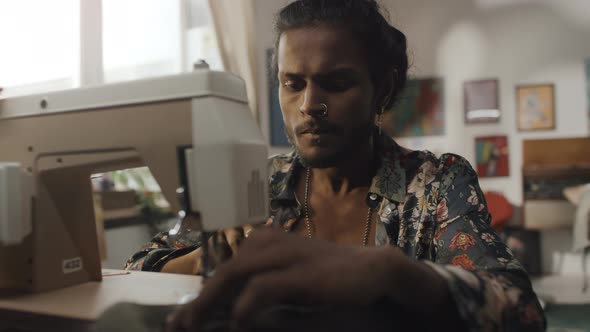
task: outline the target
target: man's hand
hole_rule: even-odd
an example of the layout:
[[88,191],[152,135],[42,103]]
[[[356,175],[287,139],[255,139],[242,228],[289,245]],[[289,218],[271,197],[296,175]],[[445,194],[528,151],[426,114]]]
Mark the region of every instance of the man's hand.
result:
[[185,306],[173,316],[168,327],[171,332],[177,327],[191,327],[198,330],[202,325],[210,312],[220,308],[223,304],[232,303],[231,323],[235,326],[248,326],[251,319],[268,307],[278,304],[331,305],[346,306],[365,306],[374,303],[381,298],[387,296],[387,285],[396,284],[396,261],[406,265],[407,258],[391,247],[375,248],[347,247],[315,239],[310,240],[299,236],[275,230],[266,229],[253,232],[249,238],[243,242],[237,255],[217,269],[215,275],[206,282],[198,298]]

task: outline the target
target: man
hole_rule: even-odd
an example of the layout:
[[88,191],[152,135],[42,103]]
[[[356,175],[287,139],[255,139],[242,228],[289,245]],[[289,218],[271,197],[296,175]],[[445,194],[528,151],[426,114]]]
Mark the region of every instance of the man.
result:
[[[212,311],[231,302],[229,320],[235,328],[248,329],[264,310],[286,304],[321,308],[369,308],[367,313],[398,307],[416,320],[408,326],[413,329],[504,330],[544,330],[545,320],[526,273],[490,227],[490,217],[474,171],[464,158],[448,154],[438,158],[430,153],[405,150],[383,134],[378,125],[381,112],[391,108],[406,80],[407,61],[405,36],[383,19],[375,0],[302,0],[293,2],[281,11],[277,20],[276,60],[281,108],[288,136],[295,149],[292,154],[273,157],[271,161],[271,215],[268,229],[254,231],[235,251],[234,257],[218,267],[214,277],[208,280],[198,298],[171,317],[170,330],[180,326],[197,329],[207,322]],[[163,236],[150,249],[132,259],[131,266],[145,264],[151,254],[156,253],[146,269],[191,273],[200,271],[196,261],[201,251],[189,246],[170,251]],[[368,326],[390,327],[393,319],[404,319],[399,311],[380,316],[360,315],[351,320],[364,322]]]

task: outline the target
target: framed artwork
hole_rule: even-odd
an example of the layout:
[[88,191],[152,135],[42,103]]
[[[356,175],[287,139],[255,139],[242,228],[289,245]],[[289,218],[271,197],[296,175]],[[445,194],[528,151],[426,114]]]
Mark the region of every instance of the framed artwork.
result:
[[464,96],[464,105],[465,123],[467,124],[486,123],[495,123],[499,122],[500,116],[498,90],[498,79],[489,79],[487,80],[468,81],[463,84]]
[[269,121],[269,127],[271,145],[277,147],[290,147],[291,145],[288,140],[285,130],[282,114],[279,101],[278,90],[278,83],[272,69],[272,61],[273,49],[267,49],[266,56],[268,89]]
[[482,178],[489,177],[502,177],[509,176],[509,153],[507,136],[489,136],[485,137],[476,137],[476,166],[478,175]]
[[550,130],[555,128],[555,115],[554,84],[544,84],[542,85],[525,85],[517,86],[516,91],[516,100],[517,126],[519,131]]
[[404,90],[401,94],[397,103],[394,108],[383,115],[383,130],[389,135],[393,137],[412,137],[444,135],[445,131],[443,105],[443,83],[442,79],[436,78],[424,78],[422,79],[409,79]]

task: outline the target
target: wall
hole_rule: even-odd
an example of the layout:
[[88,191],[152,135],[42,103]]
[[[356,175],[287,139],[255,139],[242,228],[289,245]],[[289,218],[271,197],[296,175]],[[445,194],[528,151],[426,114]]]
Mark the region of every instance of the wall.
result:
[[[475,164],[474,136],[497,135],[509,135],[510,157],[510,177],[497,179],[480,179],[483,189],[503,191],[512,204],[522,204],[521,175],[522,139],[584,136],[588,135],[588,104],[585,90],[584,59],[590,57],[589,28],[577,25],[561,12],[539,2],[481,10],[473,0],[448,0],[443,2],[434,0],[405,1],[401,0],[389,0],[383,2],[390,11],[393,20],[407,35],[413,60],[412,74],[418,76],[439,76],[444,78],[445,88],[446,136],[442,138],[405,139],[400,141],[413,148],[429,148],[437,152],[450,151],[464,156]],[[555,83],[556,92],[556,130],[539,132],[518,132],[516,128],[515,104],[515,85],[531,83]],[[463,96],[462,85],[465,80],[498,78],[500,83],[500,106],[502,117],[499,124],[465,125],[463,119]]]
[[[474,137],[489,135],[505,135],[509,136],[510,162],[510,177],[481,180],[482,189],[502,191],[514,205],[522,204],[521,176],[522,156],[522,143],[523,139],[585,136],[589,134],[588,106],[583,60],[590,57],[590,24],[590,2],[576,2],[581,8],[572,7],[573,2],[544,0],[533,2],[490,1],[478,0],[381,0],[391,17],[391,21],[407,35],[412,66],[409,73],[417,77],[435,76],[444,77],[445,91],[444,101],[446,136],[411,139],[397,139],[401,144],[414,149],[428,149],[436,153],[449,152],[460,154],[475,164]],[[516,128],[515,103],[515,85],[531,83],[555,83],[556,92],[556,130],[541,132],[518,132]],[[498,78],[500,83],[500,105],[502,116],[499,124],[465,125],[463,118],[463,96],[462,85],[465,80]],[[267,87],[265,53],[273,43],[272,17],[288,0],[256,0],[256,28],[258,47],[259,86]],[[543,233],[544,270],[551,271],[556,266],[554,253],[567,251],[571,242],[570,230]],[[262,130],[268,138],[268,94],[265,87],[259,93]],[[271,149],[277,153],[285,149]]]
[[[439,138],[407,139],[401,143],[413,148],[427,148],[438,152],[449,151],[465,156],[470,162],[475,163],[474,137],[489,135],[505,135],[509,136],[510,162],[510,177],[479,180],[483,189],[503,192],[512,203],[518,205],[522,204],[522,143],[523,139],[585,136],[589,135],[588,110],[589,106],[585,90],[584,59],[590,57],[589,26],[580,24],[580,20],[572,18],[570,7],[566,7],[566,1],[543,4],[542,1],[511,6],[479,8],[476,2],[469,0],[448,0],[443,2],[434,0],[407,1],[399,0],[388,0],[383,3],[390,11],[393,21],[407,34],[414,65],[410,72],[417,76],[441,76],[445,81],[446,136]],[[533,132],[518,132],[516,128],[515,104],[515,85],[532,83],[554,83],[556,100],[556,129],[551,131]],[[500,83],[500,106],[502,117],[499,124],[475,125],[465,125],[463,119],[463,96],[462,85],[465,80],[498,78]],[[571,245],[571,229],[541,232],[543,268],[546,273],[581,274],[581,257],[567,253]],[[590,13],[588,8],[583,12]]]

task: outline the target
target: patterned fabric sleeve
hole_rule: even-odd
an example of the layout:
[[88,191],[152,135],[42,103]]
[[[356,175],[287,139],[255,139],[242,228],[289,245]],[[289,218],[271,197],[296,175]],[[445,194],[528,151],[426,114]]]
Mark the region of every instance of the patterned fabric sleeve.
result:
[[491,217],[487,209],[484,197],[479,185],[476,173],[464,158],[454,155],[442,155],[439,173],[440,182],[438,190],[437,222],[433,241],[434,263],[426,262],[447,280],[454,301],[462,318],[471,331],[543,331],[546,327],[545,317],[533,290],[527,273],[490,226]]
[[173,241],[167,231],[156,235],[150,242],[145,245],[136,253],[127,260],[124,270],[135,270],[159,272],[164,265],[171,259],[184,255],[196,249],[200,245],[199,241],[195,240],[196,236],[184,237],[175,236]]
[[[195,232],[185,235],[177,235],[171,238],[167,231],[158,234],[128,259],[124,267],[125,270],[137,270],[159,272],[166,263],[171,260],[191,252],[200,246],[199,233]],[[271,183],[280,183],[284,185],[282,181],[290,167],[293,157],[292,153],[287,155],[279,155],[273,156],[268,159],[269,174]],[[231,240],[230,243],[238,243],[248,234],[252,227],[248,225],[244,225],[241,235]],[[271,185],[268,193],[276,195],[279,190],[284,188],[277,184]],[[226,252],[230,250],[227,243],[219,243],[223,246],[222,251]],[[272,217],[267,224],[272,224]]]

